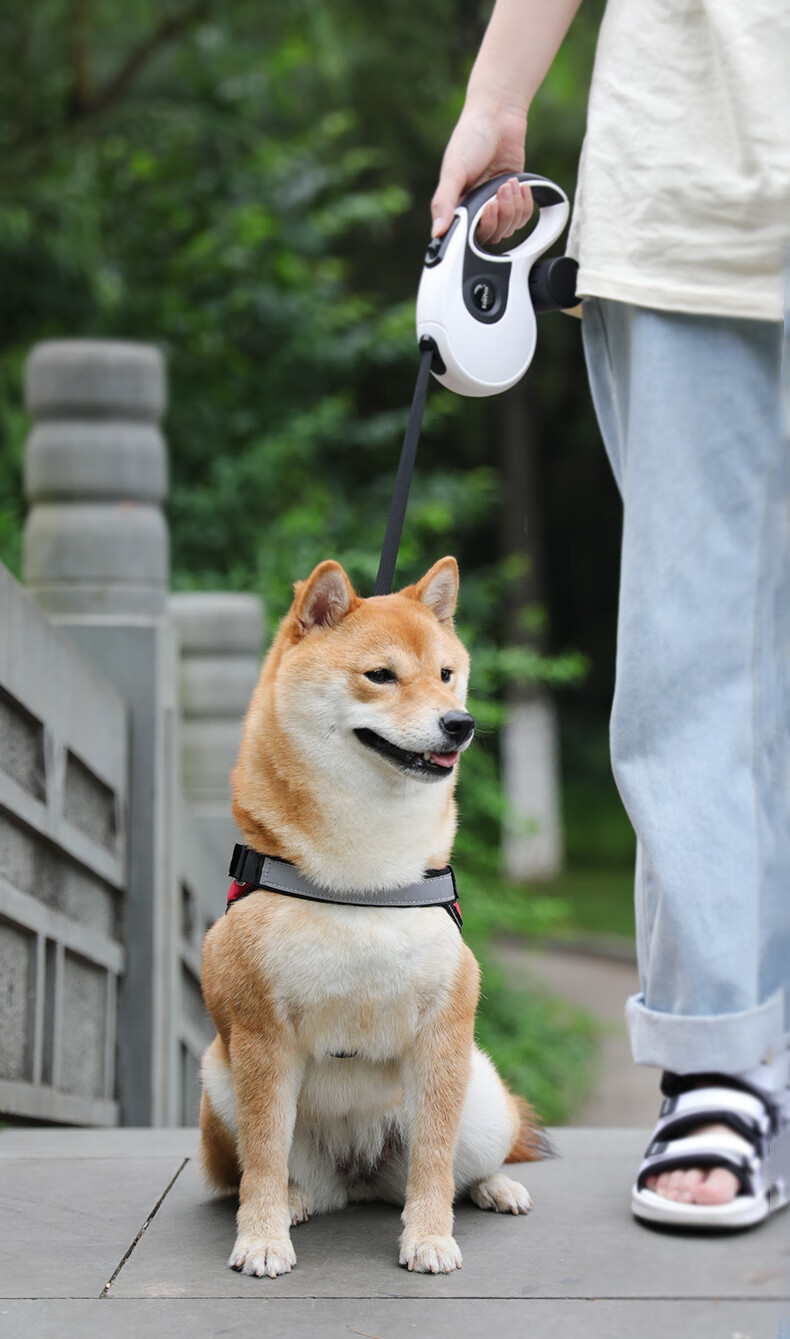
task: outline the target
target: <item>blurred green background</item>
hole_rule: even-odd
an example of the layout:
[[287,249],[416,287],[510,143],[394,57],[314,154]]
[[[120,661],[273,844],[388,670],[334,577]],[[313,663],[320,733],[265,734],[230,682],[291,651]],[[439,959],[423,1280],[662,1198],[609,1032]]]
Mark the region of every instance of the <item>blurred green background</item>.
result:
[[[0,559],[18,573],[24,504],[20,473],[26,422],[22,400],[23,360],[42,338],[95,335],[155,341],[169,365],[170,520],[174,587],[249,589],[262,594],[273,623],[289,606],[291,583],[327,555],[341,560],[362,594],[371,591],[415,372],[414,303],[438,167],[491,6],[461,0],[375,6],[358,0],[292,0],[286,5],[237,0],[40,0],[34,5],[2,6],[0,32]],[[459,627],[473,654],[473,711],[482,725],[460,780],[462,823],[456,856],[471,941],[481,954],[497,932],[531,935],[632,934],[631,881],[633,839],[608,771],[606,727],[612,686],[620,512],[587,391],[578,321],[557,315],[541,318],[537,355],[523,385],[492,401],[463,400],[434,387],[429,400],[398,572],[405,584],[446,552],[456,553],[463,571]],[[559,712],[567,868],[550,885],[514,886],[501,874],[498,733],[506,699],[532,690],[546,684]],[[507,990],[491,968],[481,1015],[480,1035],[513,1079],[552,1121],[567,1113],[589,1074],[594,1036],[584,1016]],[[601,1],[587,1],[531,110],[526,165],[573,191]]]

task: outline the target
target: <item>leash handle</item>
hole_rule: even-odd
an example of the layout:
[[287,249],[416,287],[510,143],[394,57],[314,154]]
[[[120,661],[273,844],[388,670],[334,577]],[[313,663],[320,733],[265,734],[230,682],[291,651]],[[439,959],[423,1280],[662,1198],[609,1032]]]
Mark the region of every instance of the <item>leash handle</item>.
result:
[[391,592],[416,456],[432,363],[436,349],[432,340],[420,340],[421,358],[408,422],[399,462],[374,591],[374,596],[385,595]]

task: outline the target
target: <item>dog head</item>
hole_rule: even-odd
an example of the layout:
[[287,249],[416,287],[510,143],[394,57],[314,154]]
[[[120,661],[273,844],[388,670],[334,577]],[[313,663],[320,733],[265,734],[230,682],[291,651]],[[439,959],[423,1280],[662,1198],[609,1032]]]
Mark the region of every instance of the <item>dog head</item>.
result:
[[[452,796],[458,760],[471,741],[475,722],[466,709],[469,658],[452,625],[458,589],[458,567],[452,556],[438,561],[417,583],[391,595],[363,599],[356,595],[342,566],[332,560],[321,563],[305,581],[296,584],[294,601],[269,652],[246,720],[240,758],[233,776],[236,819],[255,845],[293,858],[306,826],[332,828],[331,836],[352,844],[384,840],[385,829],[392,831],[393,845],[427,845],[416,861],[449,847],[455,824]],[[288,830],[285,844],[272,839]],[[324,831],[324,848],[331,837]]]
[[454,558],[441,559],[419,582],[395,595],[364,600],[357,597],[343,569],[336,562],[323,562],[304,583],[300,583],[285,628],[289,644],[279,664],[276,698],[283,724],[300,753],[322,772],[336,773],[338,781],[348,780],[348,768],[356,769],[366,786],[407,781],[420,785],[446,782],[453,774],[460,754],[471,742],[475,722],[465,708],[469,669],[468,655],[454,632],[452,620],[458,589],[458,569]]

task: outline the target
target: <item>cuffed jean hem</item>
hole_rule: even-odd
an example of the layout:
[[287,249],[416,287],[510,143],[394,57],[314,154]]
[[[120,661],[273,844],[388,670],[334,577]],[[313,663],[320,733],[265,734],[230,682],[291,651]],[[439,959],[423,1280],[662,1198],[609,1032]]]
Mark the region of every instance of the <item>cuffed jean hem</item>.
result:
[[779,989],[757,1008],[735,1013],[706,1016],[676,1015],[649,1009],[645,1004],[643,995],[630,996],[626,1006],[626,1019],[635,1064],[653,1066],[679,1074],[700,1073],[713,1071],[734,1074],[748,1070],[760,1063],[766,1055],[780,1051],[785,1045],[784,991]]

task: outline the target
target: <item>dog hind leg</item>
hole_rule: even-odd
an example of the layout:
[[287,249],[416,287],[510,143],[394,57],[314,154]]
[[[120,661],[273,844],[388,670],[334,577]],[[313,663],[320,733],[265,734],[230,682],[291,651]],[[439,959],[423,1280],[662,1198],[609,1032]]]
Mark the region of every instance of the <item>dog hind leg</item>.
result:
[[238,1189],[241,1177],[235,1136],[229,1131],[214,1109],[207,1091],[203,1091],[200,1107],[200,1127],[201,1131],[200,1160],[204,1175],[213,1188],[220,1192],[230,1192]]
[[527,1213],[532,1202],[526,1189],[499,1170],[518,1140],[521,1123],[521,1110],[503,1083],[490,1059],[475,1047],[472,1057],[472,1066],[455,1150],[453,1168],[456,1196],[468,1195],[477,1206],[498,1212]]
[[[302,1221],[311,1214],[331,1212],[344,1208],[348,1202],[348,1193],[345,1179],[322,1149],[311,1131],[297,1117],[288,1160],[290,1186],[289,1195],[292,1211],[292,1224]],[[304,1211],[294,1217],[294,1208]]]

